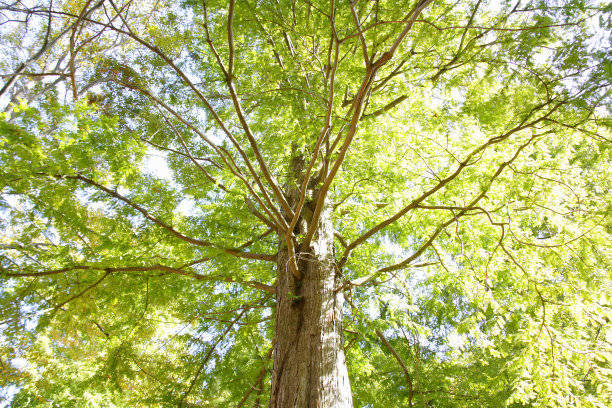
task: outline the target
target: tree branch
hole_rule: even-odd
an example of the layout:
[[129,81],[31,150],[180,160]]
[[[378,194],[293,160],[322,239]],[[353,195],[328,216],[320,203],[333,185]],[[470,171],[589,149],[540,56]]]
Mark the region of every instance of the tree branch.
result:
[[37,175],[53,177],[59,180],[64,179],[80,180],[91,186],[92,186],[125,203],[138,211],[147,219],[170,233],[174,236],[182,240],[191,244],[203,247],[212,247],[226,253],[240,258],[269,261],[275,261],[276,257],[270,255],[245,252],[235,249],[222,247],[211,242],[186,236],[161,220],[153,216],[143,207],[124,196],[100,184],[89,178],[79,174],[74,176],[70,175],[55,175],[44,173],[36,173]]
[[[52,7],[53,3],[51,2],[50,6],[47,12],[48,16],[47,30],[43,44],[39,50],[24,62],[20,64],[13,74],[9,78],[0,90],[0,96],[2,96],[11,86],[20,74],[32,63],[39,59],[43,54],[57,43],[57,41],[71,30],[73,25],[66,28],[54,37],[50,39],[52,18]],[[104,3],[104,0],[101,0],[85,13],[84,18],[92,13]]]
[[408,397],[409,407],[413,407],[413,402],[412,402],[414,390],[413,389],[413,380],[402,358],[379,330],[376,330],[375,332],[383,344],[391,353],[395,358],[402,370],[408,384]]
[[[435,231],[430,236],[426,242],[420,246],[418,250],[402,262],[380,269],[380,273],[388,272],[408,266],[411,262],[419,257],[435,240],[440,233],[448,226],[464,215],[468,215],[468,211],[475,208],[476,204],[484,197],[497,177],[502,173],[505,168],[518,158],[519,155],[533,140],[546,134],[533,135],[529,140],[520,146],[515,153],[509,160],[502,163],[488,181],[488,185],[482,189],[481,193],[476,196],[469,204],[464,207],[455,215],[447,221],[437,227]],[[345,257],[341,260],[345,261]]]
[[[490,146],[497,144],[505,140],[515,133],[524,129],[534,126],[543,121],[561,106],[564,102],[558,102],[545,114],[539,118],[528,123],[525,123],[534,112],[550,103],[550,101],[541,105],[534,107],[527,116],[521,123],[505,133],[491,138],[486,142],[469,153],[464,160],[460,163],[452,174],[441,180],[434,186],[415,199],[395,214],[371,228],[350,244],[345,250],[339,264],[340,266],[344,265],[349,254],[355,247],[363,243],[370,237],[390,225],[421,204],[424,200],[432,195],[459,176],[464,169],[474,163],[470,163],[471,160]],[[521,147],[519,151],[525,148]]]
[[134,266],[112,267],[106,267],[90,265],[76,265],[60,269],[37,272],[28,272],[18,273],[8,272],[3,268],[1,269],[0,276],[12,277],[13,278],[38,277],[60,274],[71,271],[82,270],[101,270],[106,272],[107,274],[112,273],[145,272],[158,271],[185,276],[202,281],[211,281],[233,283],[241,284],[247,286],[273,294],[276,292],[274,287],[257,281],[251,280],[246,281],[226,276],[204,275],[191,271],[183,269],[184,267],[177,268],[158,264],[148,266]]
[[244,309],[234,320],[233,319],[224,332],[220,334],[214,344],[210,346],[208,351],[202,360],[198,369],[185,392],[181,396],[178,403],[178,408],[182,408],[184,406],[183,403],[185,399],[189,394],[192,390],[204,367],[212,355],[218,345],[225,337],[233,327],[242,317],[246,313],[248,309]]
[[[247,122],[233,82],[233,67],[226,69],[223,64],[217,51],[213,44],[208,25],[206,9],[206,2],[203,0],[205,17],[204,29],[205,27],[206,40],[214,55],[216,60],[226,79],[227,85],[229,90],[236,114],[253,151],[264,177],[272,189],[277,200],[285,212],[292,217],[293,213],[283,194],[271,175],[260,151],[258,144]],[[228,17],[228,41],[231,46],[229,52],[229,61],[233,64],[234,57],[233,38],[233,32],[229,25],[233,20],[233,14],[234,8],[232,4],[233,0],[230,3],[230,14]],[[237,142],[235,144],[253,175],[256,176],[256,173],[242,149]],[[280,221],[284,228],[288,227],[282,217]],[[261,185],[262,194],[266,195],[265,188]]]
[[432,0],[421,0],[408,15],[408,22],[402,32],[396,39],[388,51],[383,54],[378,60],[368,66],[363,80],[359,90],[357,93],[349,110],[353,112],[349,127],[343,144],[341,147],[337,157],[319,192],[316,204],[310,225],[302,245],[307,248],[309,246],[317,227],[318,222],[325,204],[325,198],[333,180],[345,157],[357,130],[357,126],[360,119],[364,101],[370,90],[372,83],[377,72],[381,67],[391,60],[395,52],[409,31],[417,17]]
[[111,272],[106,270],[105,274],[96,281],[90,285],[80,292],[74,295],[69,298],[58,304],[54,307],[54,310],[58,310],[69,302],[85,294],[85,293],[99,285]]

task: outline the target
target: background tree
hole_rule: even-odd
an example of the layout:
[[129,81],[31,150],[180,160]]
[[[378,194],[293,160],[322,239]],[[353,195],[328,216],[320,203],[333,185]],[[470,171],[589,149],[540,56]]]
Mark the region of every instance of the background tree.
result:
[[2,101],[5,107],[0,124],[2,217],[0,317],[1,383],[13,406],[194,407],[212,406],[331,407],[360,406],[500,407],[603,406],[610,405],[610,120],[610,7],[583,1],[293,1],[271,0],[148,2],[78,0],[46,3],[2,2]]

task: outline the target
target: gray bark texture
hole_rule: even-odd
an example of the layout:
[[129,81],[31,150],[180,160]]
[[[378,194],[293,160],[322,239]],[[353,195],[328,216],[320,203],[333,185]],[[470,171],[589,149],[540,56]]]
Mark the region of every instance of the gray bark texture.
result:
[[333,249],[333,227],[327,211],[321,218],[316,236],[308,250],[297,251],[297,264],[303,278],[299,280],[295,278],[288,265],[288,256],[286,248],[280,247],[278,258],[278,272],[276,293],[277,303],[275,322],[274,357],[269,408],[352,408],[352,397],[343,346],[342,323],[342,312],[344,297],[342,291],[334,292],[342,283],[335,263]]

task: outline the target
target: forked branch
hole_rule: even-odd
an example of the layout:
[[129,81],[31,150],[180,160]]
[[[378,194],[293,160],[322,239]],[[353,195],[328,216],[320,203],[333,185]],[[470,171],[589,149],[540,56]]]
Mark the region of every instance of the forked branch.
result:
[[395,52],[412,27],[415,20],[418,16],[433,0],[421,0],[409,13],[407,17],[408,22],[400,34],[395,40],[388,50],[376,61],[368,65],[361,85],[353,101],[349,110],[352,114],[349,127],[346,134],[344,141],[332,166],[318,194],[316,204],[310,224],[302,246],[306,248],[309,246],[314,234],[317,229],[317,225],[325,204],[326,196],[337,173],[340,167],[343,162],[357,130],[358,123],[361,117],[362,109],[367,96],[370,92],[374,79],[379,69],[392,59]]

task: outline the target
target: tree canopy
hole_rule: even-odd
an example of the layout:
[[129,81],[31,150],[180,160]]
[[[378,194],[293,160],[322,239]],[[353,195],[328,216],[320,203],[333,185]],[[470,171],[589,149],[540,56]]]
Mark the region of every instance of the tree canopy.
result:
[[355,407],[606,407],[612,405],[611,244],[612,229],[610,83],[612,68],[610,5],[586,0],[523,1],[259,0],[200,1],[60,0],[46,2],[6,1],[0,2],[0,106],[0,395],[10,407],[246,407],[267,405],[270,394],[279,267],[277,254],[287,251],[287,267],[300,281],[301,265],[327,211],[333,226],[333,265],[342,280],[333,290],[344,294],[343,345]]

